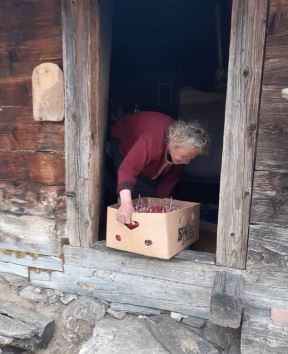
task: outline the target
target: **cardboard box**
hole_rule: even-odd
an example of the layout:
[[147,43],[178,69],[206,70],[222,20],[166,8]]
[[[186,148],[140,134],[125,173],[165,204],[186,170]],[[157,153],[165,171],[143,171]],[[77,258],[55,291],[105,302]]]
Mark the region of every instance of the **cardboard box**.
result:
[[[135,229],[129,229],[126,225],[119,223],[116,218],[116,215],[119,204],[109,206],[107,210],[107,224],[106,243],[107,247],[115,248],[116,249],[135,253],[147,256],[165,259],[169,259],[199,239],[199,222],[200,204],[197,203],[173,200],[174,205],[179,209],[173,211],[162,213],[133,213],[131,218],[139,224]],[[149,198],[156,205],[167,205],[167,199]],[[146,202],[148,198],[142,198]],[[134,205],[138,202],[134,199]]]

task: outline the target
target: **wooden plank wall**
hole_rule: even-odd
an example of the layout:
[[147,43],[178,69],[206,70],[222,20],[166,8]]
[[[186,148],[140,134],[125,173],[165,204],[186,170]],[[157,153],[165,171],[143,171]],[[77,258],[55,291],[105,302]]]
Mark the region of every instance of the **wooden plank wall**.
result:
[[[32,107],[31,75],[34,67],[44,62],[52,62],[62,66],[61,17],[61,0],[32,0],[28,1],[10,0],[0,0],[0,161],[0,251],[7,248],[11,250],[29,252],[40,252],[50,256],[58,255],[58,246],[57,237],[62,236],[66,215],[65,196],[64,127],[64,123],[46,122],[37,122],[33,120]],[[5,261],[5,255],[2,251],[0,258]]]
[[284,0],[270,0],[268,23],[267,28],[262,91],[259,115],[259,122],[253,192],[251,212],[247,267],[249,269],[265,269],[273,271],[288,272],[288,159],[288,101],[281,97],[281,90],[288,87],[288,2]]

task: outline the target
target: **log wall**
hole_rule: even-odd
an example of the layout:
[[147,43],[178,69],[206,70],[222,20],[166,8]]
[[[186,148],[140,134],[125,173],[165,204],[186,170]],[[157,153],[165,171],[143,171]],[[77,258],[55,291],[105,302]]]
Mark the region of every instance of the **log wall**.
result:
[[281,97],[281,90],[288,87],[288,2],[284,0],[270,0],[265,48],[262,90],[260,103],[256,157],[250,224],[247,265],[247,269],[264,269],[284,272],[288,272],[288,250],[287,246],[288,238],[288,151],[287,147],[288,135],[288,101]]
[[[1,261],[5,262],[7,254],[3,253],[4,249],[12,251],[35,252],[50,256],[55,256],[59,254],[58,239],[62,236],[66,217],[65,195],[64,130],[64,124],[52,122],[37,122],[33,120],[32,107],[32,90],[31,77],[34,67],[45,62],[53,62],[62,67],[61,16],[61,0],[32,0],[28,1],[10,0],[0,0],[0,15],[1,20],[0,27],[0,252]],[[23,258],[23,265],[32,264],[26,261],[28,255]],[[59,262],[55,260],[57,266],[60,270]],[[45,268],[44,262],[40,268]]]

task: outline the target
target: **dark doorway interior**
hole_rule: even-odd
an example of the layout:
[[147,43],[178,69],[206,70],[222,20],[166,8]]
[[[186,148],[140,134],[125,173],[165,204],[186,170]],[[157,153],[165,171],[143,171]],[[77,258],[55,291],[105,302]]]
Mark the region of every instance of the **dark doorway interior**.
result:
[[[212,252],[216,249],[216,230],[219,194],[219,190],[226,90],[231,9],[232,0],[206,0],[202,1],[180,0],[115,0],[114,5],[110,86],[110,94],[108,132],[114,121],[137,110],[159,111],[170,115],[176,119],[190,120],[195,119],[206,125],[211,137],[211,148],[209,157],[198,157],[187,167],[175,189],[175,198],[193,201],[201,203],[201,217],[203,221],[200,230],[200,241],[194,245],[194,249]],[[106,195],[106,206],[116,201],[116,190],[112,191],[110,182]],[[107,175],[114,175],[111,161],[107,158],[106,165]]]

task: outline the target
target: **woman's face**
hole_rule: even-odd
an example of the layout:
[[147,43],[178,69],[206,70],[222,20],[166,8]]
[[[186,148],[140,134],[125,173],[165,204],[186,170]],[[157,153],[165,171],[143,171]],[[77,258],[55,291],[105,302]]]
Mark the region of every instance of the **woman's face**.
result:
[[187,164],[193,159],[199,155],[200,155],[200,149],[196,147],[174,147],[176,148],[170,147],[169,150],[170,155],[174,164],[178,165],[181,164]]

